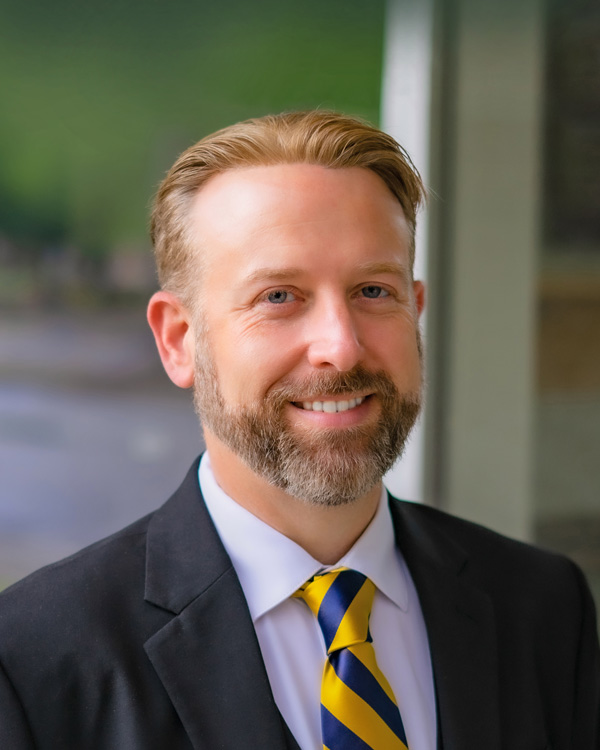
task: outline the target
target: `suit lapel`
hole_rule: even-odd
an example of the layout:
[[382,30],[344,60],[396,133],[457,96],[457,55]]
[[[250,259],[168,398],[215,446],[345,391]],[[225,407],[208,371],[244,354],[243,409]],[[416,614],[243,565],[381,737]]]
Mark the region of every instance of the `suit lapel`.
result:
[[495,622],[491,601],[486,594],[467,581],[468,559],[464,552],[450,538],[427,521],[429,509],[392,501],[392,511],[398,544],[406,560],[418,592],[429,639],[438,711],[438,746],[444,750],[499,750],[501,737],[497,687],[498,681]]
[[274,701],[252,622],[239,581],[215,530],[198,489],[196,464],[178,491],[155,515],[149,524],[147,549],[146,601],[173,612],[174,618],[145,643],[145,649],[187,732],[195,750],[237,750],[241,747],[266,747],[276,749],[293,747],[286,739],[284,723]]

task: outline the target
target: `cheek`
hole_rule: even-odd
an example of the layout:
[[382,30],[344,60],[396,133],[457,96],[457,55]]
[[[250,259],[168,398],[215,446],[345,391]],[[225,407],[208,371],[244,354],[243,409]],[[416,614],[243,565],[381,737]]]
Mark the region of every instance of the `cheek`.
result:
[[380,367],[390,375],[399,387],[412,390],[419,388],[422,375],[421,357],[419,352],[418,331],[414,325],[402,325],[376,337],[377,342],[375,355],[377,362],[372,363],[366,362],[367,366],[379,368]]
[[267,333],[231,331],[226,334],[221,330],[214,347],[215,365],[224,398],[235,403],[247,403],[255,399],[261,399],[273,385],[288,376],[297,363],[297,351],[293,344],[293,337],[288,333],[271,331]]

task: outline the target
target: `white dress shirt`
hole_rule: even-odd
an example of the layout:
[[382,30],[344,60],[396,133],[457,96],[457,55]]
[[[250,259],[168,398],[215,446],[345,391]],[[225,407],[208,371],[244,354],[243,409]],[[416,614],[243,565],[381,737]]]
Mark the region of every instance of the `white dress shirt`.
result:
[[255,628],[276,704],[302,750],[321,750],[320,703],[321,678],[326,656],[323,638],[317,620],[303,601],[290,597],[300,586],[318,571],[344,566],[360,571],[374,582],[376,590],[370,621],[370,628],[378,664],[390,683],[400,708],[410,750],[436,750],[436,722],[435,699],[429,645],[418,596],[404,559],[395,544],[394,533],[385,490],[374,518],[350,550],[333,566],[323,566],[296,543],[268,525],[231,499],[218,485],[210,466],[210,460],[206,452],[200,461],[199,476],[200,487],[210,514],[241,583]]

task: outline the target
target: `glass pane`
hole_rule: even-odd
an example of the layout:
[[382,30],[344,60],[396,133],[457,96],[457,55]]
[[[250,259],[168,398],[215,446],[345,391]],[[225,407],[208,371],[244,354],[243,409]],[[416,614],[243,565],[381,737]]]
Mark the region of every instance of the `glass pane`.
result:
[[535,507],[537,543],[569,554],[585,571],[600,605],[600,55],[600,6],[584,1],[555,2],[548,5],[545,135],[543,240],[539,297],[536,489]]

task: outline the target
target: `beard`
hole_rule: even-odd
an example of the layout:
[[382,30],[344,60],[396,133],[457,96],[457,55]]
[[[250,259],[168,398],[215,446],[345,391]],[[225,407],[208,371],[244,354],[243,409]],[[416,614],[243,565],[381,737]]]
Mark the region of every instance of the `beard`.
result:
[[[300,382],[281,382],[271,388],[261,402],[248,405],[228,405],[223,397],[206,336],[202,334],[197,341],[194,392],[195,409],[203,424],[219,439],[244,461],[253,472],[290,495],[311,504],[330,507],[351,503],[369,492],[402,454],[411,430],[417,419],[421,406],[421,392],[401,394],[389,376],[384,371],[372,372],[360,365],[345,373],[318,373]],[[367,398],[377,398],[381,411],[376,422],[347,428],[310,428],[305,426],[293,428],[287,410],[290,402],[302,402],[310,394],[347,395],[350,399],[356,392],[366,392],[375,394]]]

